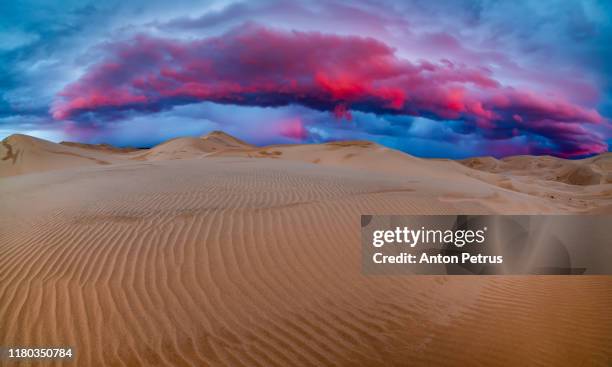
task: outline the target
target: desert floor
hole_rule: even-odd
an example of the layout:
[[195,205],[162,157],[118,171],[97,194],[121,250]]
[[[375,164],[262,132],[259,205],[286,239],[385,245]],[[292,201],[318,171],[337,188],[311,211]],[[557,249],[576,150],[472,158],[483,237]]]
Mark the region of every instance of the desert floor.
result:
[[612,276],[364,276],[361,272],[360,214],[467,214],[612,213],[612,155],[606,154],[577,162],[548,157],[476,158],[461,162],[420,159],[367,142],[255,147],[218,131],[204,137],[175,139],[145,151],[78,144],[57,144],[22,135],[10,136],[0,144],[0,346],[72,346],[76,361],[44,364],[84,366],[357,366],[609,366],[612,362]]

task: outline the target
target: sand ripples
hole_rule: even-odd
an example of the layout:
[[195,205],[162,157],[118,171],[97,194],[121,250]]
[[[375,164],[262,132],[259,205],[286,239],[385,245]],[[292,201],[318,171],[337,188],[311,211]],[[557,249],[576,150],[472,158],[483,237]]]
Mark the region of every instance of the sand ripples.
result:
[[[608,360],[612,354],[612,279],[604,277],[559,278],[555,277],[529,278],[366,277],[360,274],[359,213],[452,213],[459,208],[434,196],[415,195],[413,183],[403,178],[376,177],[350,170],[324,168],[279,161],[273,165],[249,159],[217,159],[206,162],[196,160],[135,166],[128,179],[121,166],[94,169],[85,191],[79,178],[66,182],[60,173],[7,179],[1,192],[9,206],[24,204],[28,198],[54,197],[35,202],[37,217],[32,219],[24,209],[5,212],[0,219],[0,345],[73,345],[78,366],[134,366],[171,365],[175,366],[400,365],[455,365],[476,361],[483,365],[516,365],[530,357],[534,365],[577,365],[590,361]],[[470,203],[462,211],[482,211],[486,208]],[[34,186],[47,179],[46,187]]]

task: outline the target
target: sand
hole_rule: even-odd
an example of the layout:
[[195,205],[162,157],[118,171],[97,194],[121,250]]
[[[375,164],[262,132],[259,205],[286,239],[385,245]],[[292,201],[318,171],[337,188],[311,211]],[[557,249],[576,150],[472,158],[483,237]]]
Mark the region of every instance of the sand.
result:
[[118,151],[103,147],[56,144],[25,136],[10,136],[0,147],[0,318],[0,345],[41,346],[71,345],[75,351],[75,366],[286,366],[357,365],[608,366],[612,357],[612,276],[534,277],[363,276],[361,272],[359,214],[532,213],[612,213],[612,185],[605,179],[611,171],[609,154],[569,164],[586,167],[599,174],[599,182],[581,170],[577,181],[556,178],[565,162],[526,156],[502,161],[486,159],[482,163],[418,159],[365,141],[256,148],[218,132],[207,138],[178,138],[147,151]]

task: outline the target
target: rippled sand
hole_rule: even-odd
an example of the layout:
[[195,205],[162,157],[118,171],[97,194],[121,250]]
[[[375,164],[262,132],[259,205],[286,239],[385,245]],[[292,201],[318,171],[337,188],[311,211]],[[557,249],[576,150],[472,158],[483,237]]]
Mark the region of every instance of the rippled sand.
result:
[[[518,277],[362,276],[359,214],[532,213],[608,211],[612,188],[605,182],[588,186],[554,182],[546,185],[541,177],[502,174],[471,169],[455,162],[422,160],[366,143],[315,146],[243,147],[225,150],[191,141],[153,152],[110,152],[68,145],[74,155],[59,154],[71,163],[43,173],[31,169],[28,174],[4,174],[0,181],[0,346],[73,346],[76,357],[75,366],[278,366],[365,365],[440,366],[609,366],[612,358],[612,277],[578,276]],[[13,142],[12,155],[28,148]],[[45,153],[30,147],[30,157]],[[80,155],[109,163],[104,165]],[[65,150],[52,144],[49,149]]]

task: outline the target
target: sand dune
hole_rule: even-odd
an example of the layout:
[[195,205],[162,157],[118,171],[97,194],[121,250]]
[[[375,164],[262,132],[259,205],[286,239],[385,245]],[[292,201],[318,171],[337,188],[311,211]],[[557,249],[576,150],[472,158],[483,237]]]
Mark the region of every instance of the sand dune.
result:
[[[422,160],[398,151],[384,147],[374,143],[361,141],[348,141],[323,144],[316,144],[280,145],[261,147],[253,147],[249,149],[216,152],[213,156],[222,157],[235,157],[280,159],[306,162],[321,165],[346,167],[365,170],[372,170],[384,173],[401,174],[407,168],[416,166],[426,168],[430,166],[426,164],[421,164]],[[386,164],[381,164],[382,160]]]
[[128,147],[116,147],[109,144],[101,143],[103,144],[92,144],[73,142],[65,141],[58,143],[65,146],[81,148],[112,153],[129,153],[139,151],[143,149]]
[[104,150],[87,149],[81,146],[60,144],[53,143],[48,141],[24,135],[15,134],[3,140],[0,145],[0,177],[4,177],[59,169],[63,169],[80,166],[93,165],[106,165],[118,162],[126,158],[120,155],[112,154],[108,151]]
[[214,131],[209,134],[199,138],[187,137],[173,139],[156,146],[144,153],[136,156],[132,159],[141,160],[166,160],[192,158],[201,157],[209,153],[215,152],[248,149],[254,147],[246,143],[221,131]]
[[[3,161],[0,171],[0,200],[3,204],[0,229],[0,345],[70,345],[75,348],[76,366],[291,366],[478,365],[605,366],[612,358],[612,277],[450,277],[362,276],[358,218],[360,214],[526,213],[611,212],[612,185],[602,182],[583,186],[548,180],[534,171],[532,175],[475,169],[450,161],[423,160],[367,142],[360,142],[255,148],[218,135],[214,138],[179,139],[140,153],[91,153],[92,149],[64,146],[79,157],[65,154],[50,142],[9,138],[1,156],[16,156],[13,169]],[[609,158],[591,158],[586,165],[609,175]],[[104,156],[110,164],[85,163]],[[32,173],[46,167],[42,161],[54,166],[52,171]]]
[[568,160],[547,156],[538,157],[528,156],[517,156],[505,158],[500,160],[490,157],[476,158],[472,158],[461,161],[464,165],[472,168],[489,172],[509,174],[517,176],[527,176],[540,179],[565,183],[571,185],[597,185],[601,184],[612,183],[612,156],[609,152],[603,155],[581,160]]

